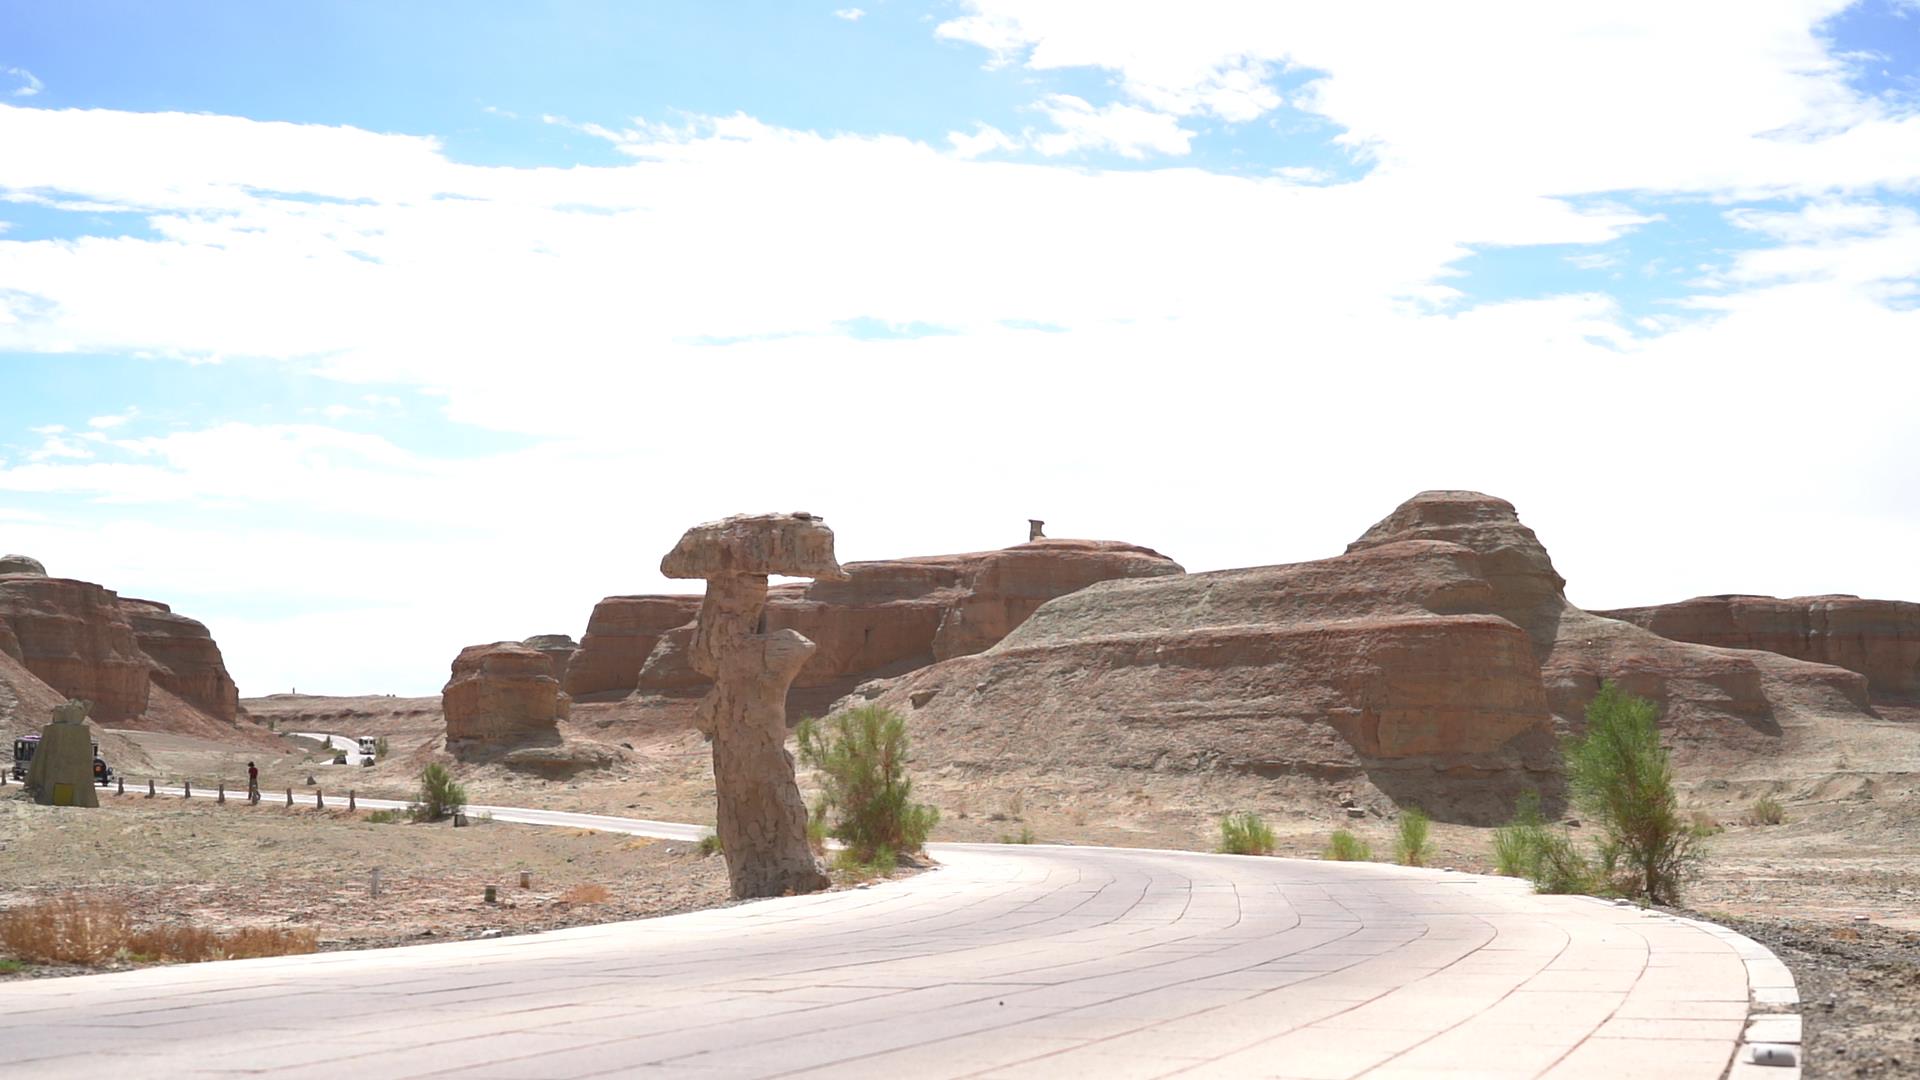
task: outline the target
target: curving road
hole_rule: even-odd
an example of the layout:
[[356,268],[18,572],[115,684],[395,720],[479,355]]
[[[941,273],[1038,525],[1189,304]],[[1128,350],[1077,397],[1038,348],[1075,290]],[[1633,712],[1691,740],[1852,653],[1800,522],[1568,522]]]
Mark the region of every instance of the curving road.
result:
[[[395,1077],[996,1077],[1599,1078],[1721,1078],[1739,1053],[1751,1003],[1792,1002],[1792,978],[1766,950],[1728,931],[1583,898],[1533,896],[1521,881],[1384,866],[1081,847],[937,845],[940,869],[886,885],[538,935],[0,984],[0,1074],[44,1077],[134,1071],[154,1076]],[[1798,1070],[1739,1064],[1732,1075],[1793,1076]],[[580,815],[521,810],[575,826]],[[1765,1037],[1798,1038],[1783,1019]],[[651,823],[605,818],[639,834]]]

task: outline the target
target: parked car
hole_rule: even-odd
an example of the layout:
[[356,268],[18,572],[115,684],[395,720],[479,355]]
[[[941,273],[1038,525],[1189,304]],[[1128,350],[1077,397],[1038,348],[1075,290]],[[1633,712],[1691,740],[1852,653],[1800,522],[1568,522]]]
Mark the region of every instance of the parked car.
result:
[[[28,735],[14,740],[11,777],[17,781],[25,781],[31,760],[38,748],[41,739],[40,735]],[[92,744],[93,756],[93,779],[98,786],[105,787],[113,781],[114,773],[101,756],[97,742]]]

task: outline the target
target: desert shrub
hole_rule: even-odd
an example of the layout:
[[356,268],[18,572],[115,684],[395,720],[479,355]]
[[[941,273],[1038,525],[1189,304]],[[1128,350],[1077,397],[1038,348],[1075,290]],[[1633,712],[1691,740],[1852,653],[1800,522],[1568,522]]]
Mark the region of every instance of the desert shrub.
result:
[[1397,861],[1402,865],[1418,867],[1425,866],[1431,851],[1429,840],[1430,817],[1418,808],[1410,807],[1401,812],[1395,846]]
[[1689,816],[1689,826],[1697,837],[1707,837],[1724,833],[1724,826],[1709,812],[1702,810],[1694,810]]
[[1588,894],[1610,892],[1608,867],[1597,867],[1577,850],[1569,834],[1541,828],[1533,864],[1527,876],[1533,883],[1536,892],[1554,894]]
[[1250,811],[1225,815],[1219,823],[1221,837],[1217,851],[1224,853],[1248,855],[1270,855],[1274,849],[1275,841],[1272,829],[1256,814]]
[[403,823],[412,820],[411,812],[405,810],[383,809],[368,812],[365,819],[368,823],[381,824]]
[[1494,829],[1493,846],[1497,872],[1502,875],[1538,879],[1542,849],[1550,835],[1544,824],[1537,792],[1527,790],[1517,801],[1515,814],[1510,824]]
[[98,964],[119,956],[146,961],[192,962],[313,952],[317,947],[317,935],[313,930],[255,926],[224,933],[190,925],[167,924],[136,930],[125,904],[115,900],[69,894],[35,901],[0,913],[0,948],[19,960],[34,963]]
[[1005,844],[1033,844],[1037,842],[1037,838],[1031,826],[1023,824],[1018,834],[1000,834],[999,842]]
[[808,816],[806,826],[809,846],[817,857],[826,854],[829,835],[829,827],[826,821],[825,805],[817,801]]
[[1322,854],[1322,859],[1334,861],[1370,861],[1372,857],[1371,849],[1366,843],[1347,830],[1335,830]]
[[459,784],[445,766],[437,762],[428,764],[421,772],[419,790],[409,812],[415,821],[439,821],[460,812],[466,804],[467,794],[463,785]]
[[388,757],[389,751],[389,743],[387,737],[382,736],[376,739],[375,748],[375,754],[376,760],[383,760]]
[[724,846],[720,837],[717,833],[704,835],[697,844],[697,850],[702,858],[724,853]]
[[0,956],[0,975],[7,974],[15,974],[25,970],[27,965],[19,960]]
[[37,900],[0,912],[0,951],[27,963],[96,964],[116,956],[132,929],[125,904],[81,894],[67,894]]
[[1770,796],[1762,796],[1753,803],[1749,812],[1749,822],[1758,825],[1781,825],[1785,822],[1784,808],[1779,801]]
[[906,774],[910,745],[904,717],[890,709],[869,705],[840,712],[822,720],[806,719],[797,730],[801,761],[818,771],[824,789],[815,805],[821,820],[832,819],[826,833],[844,843],[857,864],[873,865],[880,854],[919,851],[939,817],[936,807],[911,801],[912,785]]
[[1667,751],[1660,745],[1657,706],[1606,682],[1586,710],[1587,733],[1562,745],[1573,803],[1602,827],[1602,861],[1619,869],[1618,882],[1626,892],[1656,902],[1674,903],[1702,853],[1701,838],[1679,812]]
[[603,885],[591,883],[572,886],[559,897],[560,901],[572,905],[594,905],[606,903],[611,899],[611,891]]
[[899,855],[894,849],[882,845],[874,850],[870,858],[862,859],[852,847],[843,848],[835,853],[831,861],[831,868],[845,875],[859,879],[868,879],[889,876],[899,865]]

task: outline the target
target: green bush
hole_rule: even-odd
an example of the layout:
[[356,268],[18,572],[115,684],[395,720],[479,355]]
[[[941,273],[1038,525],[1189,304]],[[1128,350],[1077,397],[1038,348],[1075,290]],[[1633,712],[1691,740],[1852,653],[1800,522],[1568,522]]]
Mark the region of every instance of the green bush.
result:
[[369,811],[365,819],[368,823],[381,824],[399,823],[412,820],[412,816],[409,811],[388,809]]
[[1371,861],[1372,855],[1370,847],[1347,830],[1341,829],[1334,832],[1327,847],[1322,854],[1322,859],[1334,861]]
[[1785,822],[1784,808],[1779,801],[1770,796],[1764,796],[1753,802],[1749,815],[1749,822],[1758,825],[1781,825]]
[[1526,791],[1517,799],[1515,815],[1509,824],[1495,829],[1493,843],[1497,872],[1502,875],[1537,879],[1541,860],[1541,852],[1549,836],[1544,824],[1538,792]]
[[1606,868],[1598,868],[1576,850],[1570,834],[1542,829],[1534,867],[1527,876],[1532,880],[1536,892],[1555,894],[1590,894],[1610,892]]
[[1418,808],[1410,807],[1401,812],[1396,840],[1396,859],[1402,865],[1418,867],[1425,866],[1431,851],[1429,840],[1430,818]]
[[1620,869],[1620,884],[1629,894],[1664,903],[1678,902],[1682,887],[1702,855],[1701,837],[1679,811],[1668,754],[1659,742],[1658,709],[1653,702],[1630,695],[1608,681],[1586,709],[1587,733],[1563,744],[1568,783],[1575,805],[1602,828],[1601,856],[1608,869]]
[[376,739],[375,747],[375,756],[376,760],[383,760],[387,758],[389,753],[389,743],[387,738],[383,736]]
[[724,852],[724,845],[717,833],[703,836],[697,846],[698,854],[703,858]]
[[1270,855],[1275,848],[1275,839],[1272,829],[1256,814],[1250,811],[1226,815],[1221,819],[1219,852],[1246,855]]
[[1000,834],[999,842],[1005,844],[1033,844],[1037,842],[1037,836],[1029,825],[1023,824],[1018,834]]
[[466,804],[467,796],[464,786],[455,781],[449,770],[438,762],[426,765],[420,775],[420,785],[416,800],[410,807],[410,813],[415,821],[439,821],[460,812]]
[[843,842],[854,864],[872,866],[881,855],[919,851],[938,818],[937,808],[911,801],[912,788],[906,772],[910,748],[904,717],[888,708],[869,705],[841,712],[822,720],[806,719],[797,730],[801,761],[818,772],[824,788],[814,807],[816,819],[832,818],[827,834]]
[[1527,878],[1542,893],[1591,893],[1608,891],[1606,873],[1579,853],[1569,833],[1552,830],[1544,822],[1537,792],[1527,791],[1517,800],[1515,815],[1509,824],[1495,829],[1493,843],[1497,872],[1503,875]]

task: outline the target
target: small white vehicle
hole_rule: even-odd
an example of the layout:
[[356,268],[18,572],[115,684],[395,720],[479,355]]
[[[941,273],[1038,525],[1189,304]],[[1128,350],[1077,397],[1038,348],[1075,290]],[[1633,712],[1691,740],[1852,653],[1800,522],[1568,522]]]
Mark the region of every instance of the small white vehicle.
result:
[[375,764],[377,757],[377,748],[378,738],[370,736],[362,736],[358,739],[360,758],[360,766],[369,767]]

